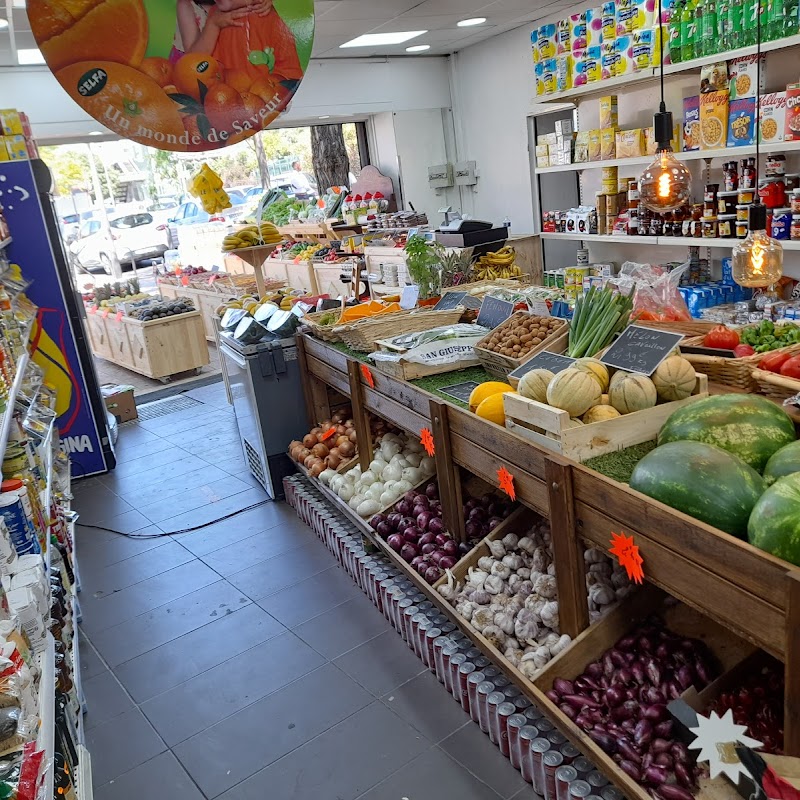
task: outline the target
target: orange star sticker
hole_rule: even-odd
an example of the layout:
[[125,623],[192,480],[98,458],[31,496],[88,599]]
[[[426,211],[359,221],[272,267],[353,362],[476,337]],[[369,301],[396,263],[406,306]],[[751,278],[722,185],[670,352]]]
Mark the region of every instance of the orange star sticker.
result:
[[322,435],[322,442],[326,441],[333,437],[336,433],[336,427],[332,427]]
[[642,569],[643,559],[640,554],[638,546],[635,544],[632,536],[628,537],[624,533],[618,534],[612,532],[612,546],[610,549],[610,553],[618,558],[619,564],[626,569],[627,574],[630,579],[639,584],[643,582],[644,574]]
[[435,453],[435,445],[432,433],[427,427],[421,430],[421,442],[428,456],[433,457]]
[[370,369],[366,364],[362,364],[360,368],[363,378],[370,388],[375,388],[375,381]]
[[500,484],[500,489],[508,495],[512,500],[516,500],[516,496],[514,484],[514,476],[503,466],[497,473]]

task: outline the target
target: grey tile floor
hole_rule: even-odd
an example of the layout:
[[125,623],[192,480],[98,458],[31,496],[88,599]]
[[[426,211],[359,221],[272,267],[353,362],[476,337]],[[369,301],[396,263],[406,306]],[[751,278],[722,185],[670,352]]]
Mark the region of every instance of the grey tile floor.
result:
[[[528,786],[419,661],[308,528],[283,504],[267,504],[189,534],[137,540],[78,526],[83,615],[81,646],[83,684],[89,709],[86,717],[87,743],[92,755],[95,800],[212,800],[449,800],[535,797]],[[122,427],[118,451],[120,466],[109,475],[76,482],[76,506],[83,522],[141,535],[167,533],[212,521],[266,499],[246,470],[237,443],[235,422],[220,383],[190,392],[203,406]]]

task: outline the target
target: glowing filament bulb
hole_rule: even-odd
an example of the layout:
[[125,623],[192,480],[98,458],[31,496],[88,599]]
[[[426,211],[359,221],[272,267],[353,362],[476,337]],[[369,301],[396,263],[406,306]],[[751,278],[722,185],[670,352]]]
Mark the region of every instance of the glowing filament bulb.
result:
[[756,242],[753,246],[751,254],[752,273],[757,276],[761,276],[764,274],[765,256],[764,250],[760,243]]
[[669,198],[671,191],[671,182],[669,173],[665,172],[658,177],[658,195],[662,198]]

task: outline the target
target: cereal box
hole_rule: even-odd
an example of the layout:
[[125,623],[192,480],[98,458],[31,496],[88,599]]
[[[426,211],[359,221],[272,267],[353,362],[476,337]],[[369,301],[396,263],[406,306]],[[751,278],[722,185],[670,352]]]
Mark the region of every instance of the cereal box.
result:
[[796,141],[800,140],[800,84],[791,84],[787,86],[786,95],[785,123],[784,130],[784,141]]
[[548,24],[541,26],[538,30],[538,39],[537,44],[539,55],[539,60],[544,61],[555,57],[557,49],[556,40],[556,24]]
[[759,141],[763,143],[778,143],[784,141],[786,106],[786,91],[762,95],[760,102],[760,122]]
[[616,143],[616,138],[617,130],[614,128],[605,128],[601,130],[600,143],[601,141],[601,152],[600,156],[601,160],[613,159],[617,158]]
[[700,135],[701,149],[712,149],[725,147],[728,121],[729,93],[724,91],[704,93],[700,95]]
[[569,54],[564,54],[556,57],[556,67],[555,78],[556,84],[555,88],[556,92],[562,92],[573,88],[572,74],[572,56]]
[[587,30],[586,15],[583,11],[582,13],[569,16],[570,38],[570,46],[572,51],[583,50],[587,47]]
[[756,97],[746,97],[729,101],[727,147],[746,146],[752,146],[755,142],[755,123]]
[[23,125],[19,113],[14,109],[0,109],[0,133],[6,136],[24,135]]
[[594,8],[590,8],[585,12],[587,29],[587,47],[599,47],[602,42],[602,21],[603,11],[602,6]]
[[600,118],[600,128],[607,128],[611,127],[615,128],[619,125],[618,118],[618,104],[616,95],[610,95],[599,98]]
[[[755,54],[730,60],[728,68],[730,84],[730,100],[749,97],[756,97],[759,92],[758,81],[758,71],[757,56]],[[765,73],[766,56],[762,53],[761,60],[762,85],[760,88],[763,93],[764,87],[763,77]]]
[[570,23],[569,18],[565,18],[557,23],[556,30],[556,53],[557,55],[569,53],[571,51],[570,42]]
[[616,131],[616,158],[631,158],[644,156],[645,152],[643,130],[641,129],[631,129],[633,130]]
[[627,35],[625,36],[618,36],[615,42],[615,48],[618,58],[615,75],[620,76],[630,74],[634,71],[633,60],[633,35]]
[[599,82],[602,77],[602,50],[600,45],[593,47],[589,47],[586,52],[586,74],[588,83]]
[[615,39],[604,40],[601,46],[601,71],[603,80],[616,76],[618,71],[617,66],[619,59],[615,49]]
[[654,34],[653,29],[635,31],[633,35],[632,55],[633,69],[636,72],[644,70],[651,67]]
[[683,99],[683,151],[692,151],[700,149],[700,125],[699,102],[699,96],[694,96]]
[[5,137],[0,134],[0,162],[4,162],[9,160],[9,156],[7,148],[5,142]]
[[616,4],[615,0],[611,0],[603,4],[602,9],[602,23],[601,28],[603,41],[615,39],[616,35]]
[[588,132],[589,139],[588,148],[589,161],[597,161],[601,160],[601,129],[593,129]]

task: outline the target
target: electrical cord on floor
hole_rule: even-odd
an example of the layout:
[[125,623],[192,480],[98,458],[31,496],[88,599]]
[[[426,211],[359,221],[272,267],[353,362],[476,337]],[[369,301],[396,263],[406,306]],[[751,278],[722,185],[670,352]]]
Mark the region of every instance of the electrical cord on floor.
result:
[[84,528],[104,531],[123,536],[127,538],[144,540],[161,538],[174,535],[190,533],[208,527],[236,516],[247,511],[263,506],[273,501],[269,500],[265,500],[226,515],[217,519],[195,526],[177,531],[163,532],[157,534],[141,535],[137,535],[134,533],[127,533],[99,525],[90,525],[78,522],[78,526]]

